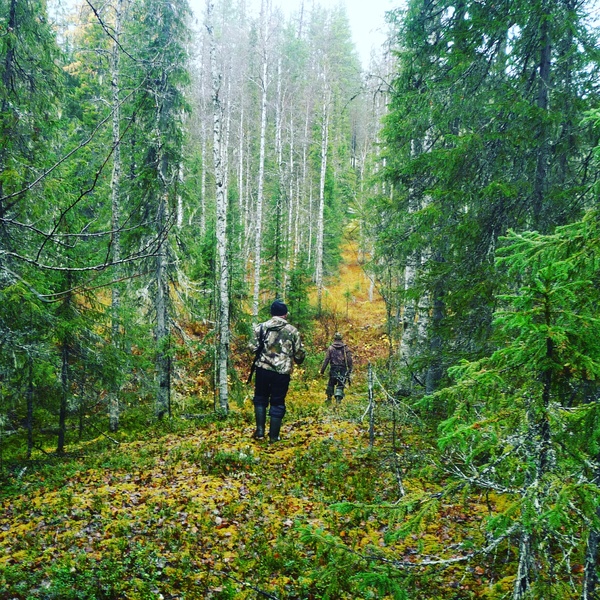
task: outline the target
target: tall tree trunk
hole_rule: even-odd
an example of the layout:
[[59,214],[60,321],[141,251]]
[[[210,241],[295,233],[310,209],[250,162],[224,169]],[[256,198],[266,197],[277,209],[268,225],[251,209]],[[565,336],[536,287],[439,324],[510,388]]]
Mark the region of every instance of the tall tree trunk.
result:
[[211,41],[210,52],[213,92],[213,155],[215,175],[217,213],[216,226],[217,256],[217,281],[219,292],[218,326],[219,330],[218,365],[219,408],[226,413],[229,409],[228,400],[228,366],[229,344],[229,270],[227,256],[227,198],[225,192],[225,178],[222,161],[223,155],[222,125],[223,111],[221,104],[220,93],[222,76],[217,67],[216,46],[213,29],[212,18],[214,4],[208,0],[207,5],[207,21],[206,25]]
[[251,220],[252,210],[251,195],[252,197],[251,188],[252,175],[251,172],[251,161],[250,142],[248,138],[246,145],[244,167],[245,176],[244,197],[244,211],[245,237],[243,247],[243,256],[245,264],[247,264],[251,256],[253,245],[253,237],[251,234]]
[[[11,89],[15,68],[15,52],[13,36],[7,36],[5,44],[4,53],[3,83],[5,90]],[[18,27],[16,14],[17,0],[11,0],[8,15],[8,21],[6,24],[6,31],[18,32]],[[8,152],[8,145],[3,143],[0,147],[0,173],[4,172],[6,156]],[[0,178],[0,218],[4,218],[5,209],[4,204],[2,199],[4,195],[3,187],[4,185],[3,178]],[[8,107],[8,99],[4,95],[0,109],[2,114],[6,114]]]
[[292,115],[290,119],[290,127],[289,162],[288,170],[289,176],[288,201],[288,216],[286,236],[286,258],[284,274],[283,289],[287,290],[290,273],[293,267],[292,252],[292,245],[294,210],[295,184],[294,171],[294,124]]
[[[121,150],[120,139],[120,85],[119,81],[121,21],[124,5],[124,0],[117,0],[115,12],[114,37],[111,60],[111,82],[113,117],[112,124],[113,146],[113,165],[111,183],[111,202],[112,210],[111,221],[112,237],[111,244],[114,267],[115,281],[111,290],[111,336],[113,346],[119,347],[120,327],[120,292],[119,275],[121,270],[118,264],[121,258],[120,217]],[[120,415],[119,392],[118,377],[112,383],[108,399],[109,417],[109,429],[113,432],[118,431]]]
[[201,94],[202,100],[201,104],[202,108],[201,127],[201,154],[200,207],[201,212],[200,219],[200,238],[204,239],[206,235],[206,212],[207,208],[206,197],[207,154],[207,142],[208,136],[206,124],[205,89],[205,80],[204,71],[201,74]]
[[30,459],[33,451],[33,413],[34,405],[33,407],[34,395],[33,370],[33,358],[30,353],[28,356],[28,382],[26,398],[27,400],[27,418],[26,422],[27,436],[27,458]]
[[63,341],[61,348],[61,392],[59,410],[58,437],[56,454],[63,454],[64,452],[66,437],[66,418],[69,393],[69,371],[70,349],[69,345],[67,341]]
[[275,244],[274,270],[273,274],[275,295],[281,298],[284,288],[282,283],[283,275],[282,269],[283,263],[283,208],[285,193],[285,182],[283,164],[283,136],[282,132],[283,126],[282,69],[282,61],[280,56],[278,61],[277,70],[276,116],[275,117],[275,142],[278,177],[278,183],[279,187],[276,202],[276,221]]
[[[419,375],[414,371],[414,360],[421,350],[421,345],[427,334],[429,301],[427,296],[423,291],[418,299],[411,297],[411,293],[416,289],[418,272],[425,261],[425,250],[417,250],[411,252],[406,258],[404,269],[404,302],[402,335],[399,346],[400,357],[403,368],[407,369],[409,376],[408,387],[407,391],[413,388],[415,382],[420,383]],[[408,209],[410,213],[418,211],[425,201],[420,195],[420,190],[410,189],[409,194],[409,204]],[[411,145],[411,155],[417,158],[423,151],[424,143],[420,140],[412,140]]]
[[157,213],[157,231],[159,242],[156,257],[156,271],[155,275],[156,285],[155,305],[156,317],[156,323],[155,334],[157,346],[156,367],[158,384],[155,411],[157,418],[161,419],[166,415],[170,415],[170,407],[171,365],[169,349],[169,299],[168,276],[168,236],[167,232],[168,200],[166,190],[162,188],[159,199]]
[[261,2],[261,17],[263,20],[263,52],[262,69],[261,92],[261,112],[260,145],[258,185],[255,219],[254,278],[252,314],[255,318],[258,314],[259,306],[262,242],[262,218],[264,185],[265,155],[267,114],[267,93],[268,63],[267,40],[267,9],[265,1]]
[[324,261],[324,218],[325,196],[325,187],[328,155],[329,115],[330,89],[325,95],[322,111],[321,142],[321,163],[319,193],[319,201],[317,219],[317,234],[315,244],[316,255],[315,262],[315,281],[317,289],[317,309],[320,314],[322,307],[323,277]]
[[[308,158],[310,143],[310,103],[307,101],[304,123],[304,134],[302,148],[302,175],[299,184],[300,188],[298,194],[298,204],[296,212],[296,217],[294,225],[294,259],[296,259],[302,246],[300,215],[301,198],[311,197],[311,193],[308,188]],[[309,201],[308,208],[310,215],[310,209],[312,202]],[[309,217],[309,223],[311,222]]]
[[229,150],[231,126],[232,105],[231,86],[231,73],[232,69],[230,64],[229,71],[229,75],[227,81],[227,95],[220,103],[223,112],[224,105],[225,124],[222,136],[221,149],[221,168],[223,179],[223,196],[227,202],[229,194]]
[[[538,153],[537,159],[533,205],[534,228],[546,229],[544,210],[547,177],[549,145],[547,127],[545,122],[546,116],[542,114],[541,118]],[[549,104],[549,95],[551,60],[551,42],[549,28],[550,15],[546,2],[543,2],[540,17],[541,21],[540,28],[540,59],[538,73],[538,84],[537,107],[543,113],[547,112]]]
[[244,146],[244,121],[245,115],[243,94],[240,99],[240,114],[239,135],[238,158],[238,203],[241,227],[239,233],[239,247],[243,252],[244,245],[244,240],[246,239],[248,228],[247,214],[245,209],[246,205],[244,194]]
[[441,284],[437,284],[434,293],[433,307],[431,325],[430,344],[429,344],[431,355],[425,381],[426,394],[432,394],[437,388],[442,377],[442,365],[441,361],[442,343],[442,335],[440,331],[441,326],[444,316],[444,311],[443,292]]
[[[70,384],[69,364],[71,357],[71,340],[69,332],[64,332],[60,345],[61,365],[61,391],[59,409],[57,449],[56,450],[57,454],[63,454],[66,440],[66,421]],[[71,293],[72,285],[72,276],[70,272],[67,272],[66,279],[66,285],[67,293],[63,303],[63,311],[66,319],[71,318],[71,309],[72,297]]]

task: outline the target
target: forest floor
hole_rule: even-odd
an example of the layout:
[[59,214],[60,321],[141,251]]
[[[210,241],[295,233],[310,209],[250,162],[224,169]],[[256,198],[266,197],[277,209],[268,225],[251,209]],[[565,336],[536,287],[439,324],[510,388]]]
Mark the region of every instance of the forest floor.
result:
[[[104,436],[76,451],[66,460],[20,473],[17,481],[0,495],[0,598],[112,599],[225,598],[243,599],[502,598],[510,587],[501,577],[477,562],[437,564],[431,557],[456,557],[467,539],[476,544],[484,536],[478,524],[485,505],[460,499],[455,505],[437,503],[436,510],[425,517],[419,530],[403,530],[403,514],[397,506],[400,496],[419,498],[435,495],[440,485],[425,441],[409,427],[401,430],[382,400],[372,429],[368,414],[367,365],[388,353],[384,335],[385,307],[358,265],[355,247],[347,245],[339,279],[329,284],[323,299],[328,318],[318,324],[307,365],[294,374],[279,444],[255,440],[250,388],[242,405],[233,406],[229,416],[163,427],[134,442],[115,444]],[[339,329],[355,355],[355,379],[341,405],[324,405],[326,378],[317,376],[326,346]]]

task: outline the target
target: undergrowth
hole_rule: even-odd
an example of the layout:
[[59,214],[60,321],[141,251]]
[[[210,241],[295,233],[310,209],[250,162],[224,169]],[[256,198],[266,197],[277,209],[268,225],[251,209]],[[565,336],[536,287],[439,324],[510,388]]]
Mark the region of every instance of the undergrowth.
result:
[[[113,600],[215,599],[346,600],[499,600],[509,597],[514,583],[517,550],[510,538],[486,555],[475,552],[487,541],[486,521],[503,498],[448,486],[435,449],[435,430],[427,428],[414,407],[393,404],[379,389],[370,415],[365,370],[387,350],[381,343],[384,312],[381,302],[369,305],[371,323],[364,327],[366,295],[362,300],[355,280],[339,284],[353,287],[360,302],[335,309],[333,295],[327,298],[325,320],[314,334],[311,359],[294,374],[280,443],[254,442],[251,389],[238,384],[228,417],[213,413],[209,402],[191,398],[185,401],[186,415],[70,444],[68,454],[57,458],[48,449],[3,470],[0,502],[0,599]],[[332,332],[341,329],[355,352],[357,376],[341,405],[324,405],[326,379],[317,377],[323,350]],[[566,587],[561,598],[572,598],[572,588]]]

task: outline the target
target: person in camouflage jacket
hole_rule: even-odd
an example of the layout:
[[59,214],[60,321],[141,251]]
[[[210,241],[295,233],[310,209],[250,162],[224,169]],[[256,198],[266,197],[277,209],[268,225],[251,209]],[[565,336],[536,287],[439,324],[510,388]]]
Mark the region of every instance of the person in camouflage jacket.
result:
[[327,350],[325,358],[320,371],[323,376],[328,365],[330,366],[328,384],[326,389],[327,403],[330,403],[334,396],[339,404],[344,396],[344,388],[346,384],[350,382],[353,365],[352,352],[343,341],[341,333],[335,333],[333,342]]
[[305,357],[305,353],[298,330],[287,322],[288,307],[277,299],[271,306],[271,319],[255,327],[253,339],[250,344],[250,348],[255,354],[255,383],[253,403],[255,411],[256,428],[253,438],[262,439],[265,435],[266,413],[269,406],[269,442],[278,441],[282,421],[286,411],[285,401],[294,364],[301,364]]

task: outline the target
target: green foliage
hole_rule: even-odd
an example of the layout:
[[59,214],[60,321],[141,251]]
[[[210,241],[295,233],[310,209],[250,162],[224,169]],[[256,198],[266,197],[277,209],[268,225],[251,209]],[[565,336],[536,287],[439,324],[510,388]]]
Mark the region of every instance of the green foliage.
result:
[[[568,11],[558,2],[530,5],[499,2],[491,9],[477,2],[433,4],[415,0],[395,12],[397,65],[391,95],[390,110],[384,125],[386,180],[393,188],[393,194],[381,194],[374,205],[370,223],[381,265],[377,273],[388,302],[393,303],[396,293],[405,307],[417,298],[426,304],[419,311],[431,315],[411,354],[409,370],[424,380],[429,368],[437,369],[438,375],[462,357],[470,361],[493,352],[491,321],[506,274],[506,265],[492,259],[508,230],[535,229],[544,233],[581,217],[583,208],[592,204],[593,168],[583,176],[579,165],[591,165],[592,149],[597,143],[588,125],[582,121],[586,111],[598,105],[598,96],[593,81],[597,67],[594,47],[595,31],[585,25],[584,5]],[[415,269],[414,280],[404,280],[404,266]],[[398,279],[386,277],[391,268]],[[542,61],[549,74],[540,74]]]
[[598,489],[597,473],[588,469],[598,456],[597,428],[600,369],[600,321],[596,318],[597,287],[591,283],[597,276],[597,214],[593,210],[580,222],[558,229],[553,235],[543,236],[537,233],[510,234],[498,260],[519,284],[516,292],[499,295],[501,306],[495,317],[495,336],[499,348],[489,357],[475,362],[465,362],[450,370],[456,384],[435,394],[455,406],[454,415],[440,426],[440,447],[444,450],[449,471],[457,479],[481,489],[503,491],[511,499],[488,520],[488,529],[498,541],[516,531],[526,531],[532,538],[532,552],[542,566],[532,590],[533,597],[544,597],[554,589],[552,552],[560,548],[566,555],[584,550],[564,541],[564,536],[573,536],[597,519],[597,504],[587,502],[590,487]]
[[348,548],[336,537],[323,530],[304,527],[300,527],[300,540],[305,544],[314,549],[318,562],[322,564],[319,569],[311,572],[310,576],[314,579],[314,586],[322,598],[331,599],[341,597],[345,594],[350,593],[360,594],[361,598],[375,598],[388,595],[395,600],[407,600],[409,597],[406,589],[402,583],[404,577],[399,571],[385,567],[363,556],[349,552]]
[[300,261],[289,273],[288,287],[286,291],[286,302],[290,316],[290,320],[295,326],[299,328],[304,338],[309,337],[312,323],[313,310],[310,304],[309,295],[312,286],[309,269],[304,265],[304,261]]

